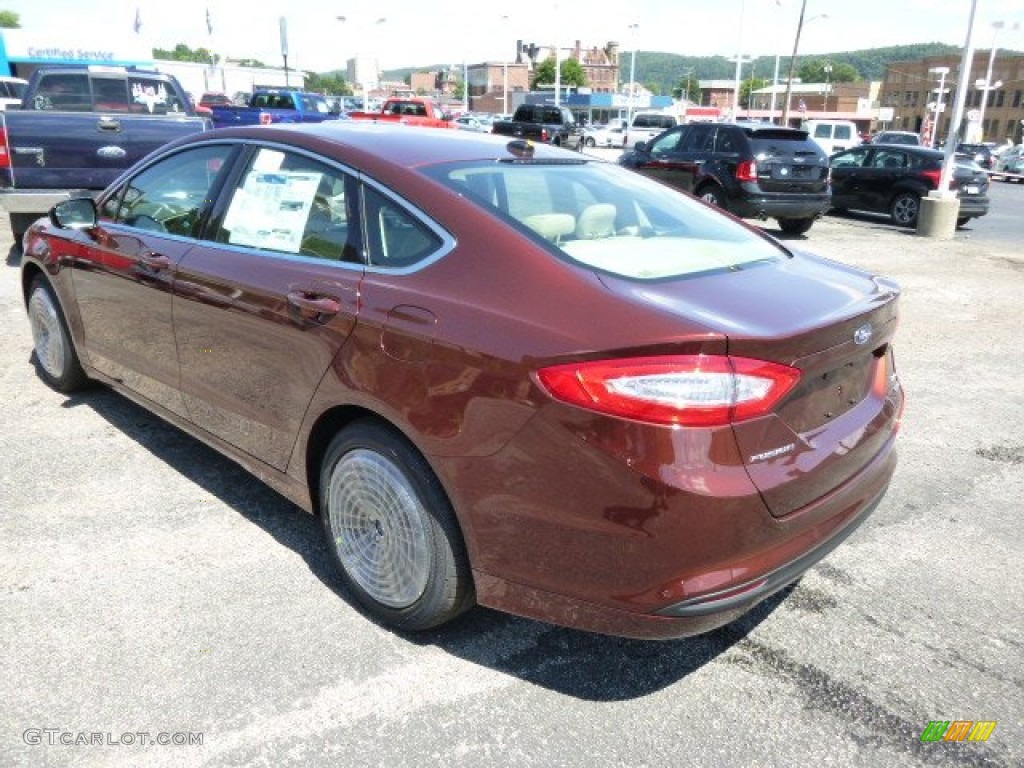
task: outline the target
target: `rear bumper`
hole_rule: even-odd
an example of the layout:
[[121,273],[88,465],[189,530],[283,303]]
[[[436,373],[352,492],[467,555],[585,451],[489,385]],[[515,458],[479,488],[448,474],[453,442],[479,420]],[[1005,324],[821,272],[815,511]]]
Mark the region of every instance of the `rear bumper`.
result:
[[982,198],[960,197],[959,213],[958,217],[968,217],[973,218],[983,216],[988,213],[990,205],[988,198]]
[[730,211],[743,218],[819,218],[831,207],[831,194],[785,194],[775,195],[762,193],[729,200]]

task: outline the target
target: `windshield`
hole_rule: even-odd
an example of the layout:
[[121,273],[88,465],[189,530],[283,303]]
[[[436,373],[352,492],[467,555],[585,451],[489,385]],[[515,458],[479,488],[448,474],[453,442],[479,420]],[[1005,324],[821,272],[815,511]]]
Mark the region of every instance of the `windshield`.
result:
[[630,279],[645,280],[685,277],[712,272],[735,270],[757,263],[785,258],[788,254],[779,246],[705,204],[629,170],[603,162],[490,162],[447,164],[427,169],[427,173],[487,210],[547,244],[558,255],[585,266]]

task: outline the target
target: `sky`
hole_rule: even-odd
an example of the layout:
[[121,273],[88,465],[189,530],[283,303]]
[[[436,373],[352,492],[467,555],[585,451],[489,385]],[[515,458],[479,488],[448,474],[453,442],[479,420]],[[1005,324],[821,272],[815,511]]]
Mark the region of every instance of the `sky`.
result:
[[[359,53],[378,57],[382,69],[514,59],[516,39],[547,46],[571,47],[577,39],[587,48],[617,41],[623,50],[655,51],[697,56],[720,55],[787,56],[791,53],[802,0],[605,0],[530,2],[492,4],[484,0],[267,0],[0,0],[0,9],[19,13],[22,28],[110,41],[111,36],[132,36],[136,10],[142,23],[140,37],[147,45],[169,49],[182,42],[193,48],[205,47],[232,58],[254,58],[274,67],[282,64],[279,18],[287,18],[288,67],[319,72],[344,68],[346,60]],[[939,41],[963,46],[967,33],[972,0],[808,0],[799,50],[800,55]],[[994,36],[993,21],[1005,21],[1007,26],[995,37],[998,48],[1024,49],[1024,30],[1011,30],[1012,22],[1024,23],[1023,0],[977,0],[974,41],[977,48],[990,49]],[[207,9],[213,33],[207,32]]]

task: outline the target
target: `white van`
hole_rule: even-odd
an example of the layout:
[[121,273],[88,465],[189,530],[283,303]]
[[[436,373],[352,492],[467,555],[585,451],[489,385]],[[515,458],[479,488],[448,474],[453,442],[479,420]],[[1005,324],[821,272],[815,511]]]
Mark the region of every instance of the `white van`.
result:
[[639,141],[649,141],[664,131],[677,126],[680,122],[676,116],[659,112],[638,112],[633,115],[631,124],[627,130],[627,134],[624,143],[626,147],[631,148]]
[[827,155],[831,155],[839,151],[851,148],[862,143],[856,124],[851,121],[822,119],[812,119],[804,122],[803,129],[808,131],[810,138],[814,139],[823,149]]

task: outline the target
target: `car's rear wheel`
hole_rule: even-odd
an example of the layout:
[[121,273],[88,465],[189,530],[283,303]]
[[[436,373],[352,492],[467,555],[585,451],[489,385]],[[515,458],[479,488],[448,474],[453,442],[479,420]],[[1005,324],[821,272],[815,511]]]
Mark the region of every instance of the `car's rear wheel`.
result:
[[586,147],[591,148],[596,147],[596,140],[592,137],[585,137],[585,143]]
[[320,510],[329,548],[352,595],[370,616],[390,625],[407,630],[422,630],[447,622],[473,604],[473,590],[468,561],[457,520],[442,487],[422,456],[402,437],[382,424],[362,420],[341,431],[329,446],[321,468],[320,489]]
[[701,188],[696,192],[698,197],[708,203],[717,207],[727,210],[728,208],[727,202],[722,188],[715,184],[708,184]]
[[780,228],[784,233],[792,235],[798,235],[806,233],[810,229],[814,222],[814,218],[781,218],[777,220]]
[[893,200],[890,207],[890,211],[891,217],[897,225],[911,227],[916,225],[920,208],[920,199],[918,195],[909,192],[905,192],[897,195]]
[[964,227],[970,221],[971,217],[958,217],[956,224],[956,227],[959,228]]

